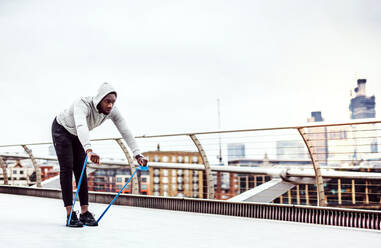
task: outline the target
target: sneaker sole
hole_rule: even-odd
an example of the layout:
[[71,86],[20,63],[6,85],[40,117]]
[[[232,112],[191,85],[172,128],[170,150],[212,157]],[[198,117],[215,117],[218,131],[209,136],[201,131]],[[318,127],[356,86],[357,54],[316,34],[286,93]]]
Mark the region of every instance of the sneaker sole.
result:
[[76,226],[72,225],[74,226],[66,225],[66,227],[77,228],[82,228],[83,226],[84,225],[80,226]]
[[94,224],[84,224],[84,226],[93,226],[91,227],[95,226],[98,226],[98,223]]

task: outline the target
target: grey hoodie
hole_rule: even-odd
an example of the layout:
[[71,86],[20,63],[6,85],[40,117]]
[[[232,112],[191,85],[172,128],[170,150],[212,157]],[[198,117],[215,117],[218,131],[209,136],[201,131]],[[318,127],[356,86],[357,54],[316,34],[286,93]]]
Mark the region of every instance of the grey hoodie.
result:
[[57,122],[65,128],[70,133],[78,137],[85,151],[92,148],[89,137],[89,131],[102,124],[106,119],[111,119],[125,140],[135,156],[141,153],[132,134],[128,128],[125,120],[114,105],[109,115],[104,115],[98,111],[97,106],[105,96],[112,92],[116,92],[114,88],[108,83],[104,83],[99,87],[98,94],[94,97],[84,97],[77,100],[67,109],[60,113],[57,117]]

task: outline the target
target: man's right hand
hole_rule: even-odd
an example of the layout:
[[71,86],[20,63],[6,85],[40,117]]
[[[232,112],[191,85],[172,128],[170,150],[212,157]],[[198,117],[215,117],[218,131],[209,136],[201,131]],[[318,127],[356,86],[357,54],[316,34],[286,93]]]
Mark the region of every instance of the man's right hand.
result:
[[88,157],[92,162],[97,164],[100,165],[100,156],[95,153],[90,149],[86,151]]

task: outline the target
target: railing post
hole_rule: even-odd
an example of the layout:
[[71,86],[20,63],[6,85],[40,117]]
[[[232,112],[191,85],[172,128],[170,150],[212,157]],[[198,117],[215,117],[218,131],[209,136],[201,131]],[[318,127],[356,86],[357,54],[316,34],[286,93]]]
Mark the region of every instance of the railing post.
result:
[[7,167],[2,157],[0,155],[0,165],[2,169],[3,173],[3,175],[4,181],[3,179],[4,185],[8,185],[8,178],[7,171]]
[[327,204],[324,191],[324,185],[322,176],[319,164],[316,161],[313,154],[312,148],[306,137],[304,131],[303,133],[303,128],[299,128],[297,129],[301,136],[308,150],[311,159],[315,174],[315,178],[317,190],[317,194],[318,206],[326,206]]
[[[122,140],[120,139],[115,139],[115,140],[119,145],[124,153],[130,167],[131,173],[132,174],[136,169],[135,164],[134,166],[134,161],[129,152],[127,148],[124,144]],[[132,178],[132,194],[137,194],[139,193],[138,186],[138,182],[136,178]]]
[[38,164],[33,155],[33,154],[29,148],[25,145],[21,145],[26,152],[30,158],[34,167],[36,174],[36,185],[37,187],[41,187],[41,171]]
[[337,189],[338,193],[338,204],[341,205],[342,205],[342,198],[341,191],[342,193],[341,188],[341,179],[339,178],[337,179],[338,185],[338,191]]
[[214,185],[212,173],[206,154],[201,144],[195,134],[189,134],[190,137],[196,146],[200,154],[204,164],[206,177],[207,185],[207,193],[208,199],[214,199],[215,195]]

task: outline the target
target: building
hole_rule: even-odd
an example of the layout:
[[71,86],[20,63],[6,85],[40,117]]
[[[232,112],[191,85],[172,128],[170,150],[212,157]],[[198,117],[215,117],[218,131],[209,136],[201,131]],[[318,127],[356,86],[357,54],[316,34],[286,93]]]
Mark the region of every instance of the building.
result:
[[302,166],[306,166],[310,167],[312,164],[311,160],[309,158],[305,159],[295,159],[285,160],[273,159],[269,160],[266,155],[264,159],[240,159],[229,161],[229,165],[231,166],[250,167],[275,167],[273,166],[280,167],[289,167],[296,166],[299,168]]
[[[358,79],[357,86],[354,90],[355,94],[355,97],[351,99],[349,107],[351,114],[351,119],[355,119],[374,118],[376,117],[375,104],[376,104],[374,95],[370,96],[367,96],[366,89],[366,79]],[[372,124],[368,124],[366,125],[362,125],[360,130],[358,127],[357,130],[353,130],[354,136],[354,140],[358,143],[354,151],[354,157],[356,157],[358,153],[363,153],[363,159],[374,159],[378,157],[374,155],[378,153],[378,143],[377,136],[378,138],[378,133],[376,125]],[[368,143],[369,145],[365,151],[363,145]],[[372,137],[368,139],[363,139],[363,136]],[[361,130],[363,134],[366,133],[364,136],[360,134]],[[370,154],[370,156],[365,156],[366,153]]]
[[41,175],[41,180],[44,181],[48,179],[59,175],[59,170],[57,170],[51,165],[40,165]]
[[[149,173],[145,172],[138,171],[138,175],[136,176],[138,179],[139,190],[139,194],[146,195],[148,195],[150,191],[149,184]],[[118,174],[114,177],[116,178],[115,183],[117,191],[119,192],[128,181],[130,179],[131,175],[130,173],[126,174],[126,173],[122,174]],[[130,182],[124,189],[122,193],[132,193],[132,183]]]
[[280,160],[284,160],[301,159],[299,160],[307,159],[309,158],[305,143],[301,140],[285,140],[283,141],[277,141],[276,144],[276,149],[277,159]]
[[376,114],[375,109],[375,96],[367,96],[366,93],[366,79],[358,79],[357,84],[359,85],[354,89],[355,95],[355,97],[351,99],[350,103],[349,108],[351,112],[351,119],[352,119],[375,118]]
[[[93,172],[89,173],[88,178],[88,187],[90,191],[107,192],[119,192],[131,176],[130,168],[103,168],[101,169],[97,169]],[[149,194],[148,172],[140,171],[135,176],[138,180],[139,189],[139,193],[144,195]],[[123,193],[132,193],[132,187],[130,182],[123,191]]]
[[228,161],[236,159],[240,159],[245,158],[246,154],[245,149],[245,144],[239,143],[229,143],[227,144],[228,154]]
[[[365,124],[361,125],[349,125],[345,126],[329,127],[328,133],[329,161],[345,161],[352,165],[358,165],[358,161],[379,159],[378,148],[378,131],[375,124]],[[357,86],[354,90],[355,96],[351,98],[349,107],[351,119],[375,118],[376,114],[375,109],[375,96],[366,96],[366,79],[358,79]]]
[[[174,196],[202,198],[204,193],[203,184],[203,172],[183,169],[176,170],[172,169],[153,168],[149,167],[149,172],[139,171],[135,177],[138,178],[139,194],[155,195],[160,196]],[[103,168],[101,169],[97,169],[88,175],[88,185],[90,191],[113,192],[119,192],[131,176],[130,168]],[[157,151],[152,151],[144,152],[143,155],[147,158],[149,162],[196,164],[202,164],[202,159],[198,152],[176,151],[161,151],[160,151],[159,147]],[[123,193],[132,193],[132,185],[130,182],[123,191]]]
[[[149,167],[149,184],[150,194],[158,196],[175,196],[182,197],[203,198],[206,193],[206,189],[204,189],[204,175],[203,171],[195,171],[184,169],[171,169],[155,168]],[[155,151],[144,152],[143,155],[147,158],[149,162],[171,163],[184,164],[202,164],[202,158],[198,152],[178,151],[160,151],[160,147]]]
[[[328,149],[328,145],[327,128],[325,127],[313,127],[309,128],[306,128],[305,131],[306,136],[310,143],[308,144],[312,147],[310,151],[314,154],[316,162],[323,166],[328,164],[328,156],[329,152]],[[311,117],[306,120],[309,122],[320,122],[324,121],[323,117],[322,116],[321,111],[313,111],[315,112],[311,112]]]
[[[9,165],[8,169],[6,167],[8,179],[8,184],[18,186],[30,186],[34,184],[35,184],[35,176],[33,178],[33,175],[35,175],[34,168],[33,167],[23,166],[20,162],[18,159],[14,165]],[[3,173],[0,173],[0,183],[4,183],[4,177]]]

